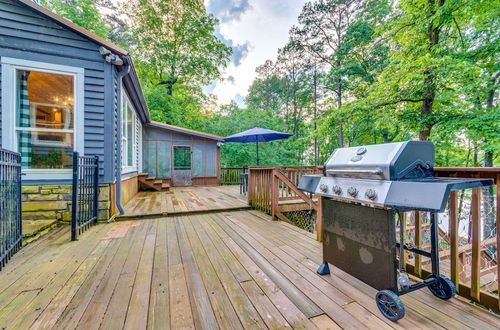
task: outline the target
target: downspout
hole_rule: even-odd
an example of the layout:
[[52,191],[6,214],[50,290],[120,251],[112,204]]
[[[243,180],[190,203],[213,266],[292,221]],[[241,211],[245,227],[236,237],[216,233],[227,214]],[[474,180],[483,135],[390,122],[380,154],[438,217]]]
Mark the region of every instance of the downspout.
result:
[[117,82],[117,123],[118,121],[117,130],[117,156],[115,165],[116,177],[116,204],[121,216],[124,214],[124,209],[122,205],[121,198],[121,185],[122,163],[122,125],[121,121],[122,95],[122,81],[123,77],[130,73],[130,61],[129,56],[123,56],[124,63],[122,66],[122,70],[118,73]]

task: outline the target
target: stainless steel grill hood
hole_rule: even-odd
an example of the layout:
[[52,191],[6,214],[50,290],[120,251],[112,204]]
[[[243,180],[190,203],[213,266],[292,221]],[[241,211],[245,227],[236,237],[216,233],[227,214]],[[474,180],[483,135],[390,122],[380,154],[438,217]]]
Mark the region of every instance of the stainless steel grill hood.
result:
[[325,164],[325,168],[326,174],[338,177],[364,178],[382,180],[398,180],[406,178],[418,178],[424,176],[431,176],[434,162],[434,146],[432,142],[409,141],[405,142],[391,143],[367,146],[336,149]]
[[402,142],[336,149],[325,164],[323,175],[307,175],[302,177],[298,187],[301,190],[343,201],[374,205],[387,208],[410,209],[432,211],[444,211],[450,191],[492,185],[493,181],[489,179],[445,178],[433,177],[434,153],[434,146],[432,142],[424,141],[407,141]]

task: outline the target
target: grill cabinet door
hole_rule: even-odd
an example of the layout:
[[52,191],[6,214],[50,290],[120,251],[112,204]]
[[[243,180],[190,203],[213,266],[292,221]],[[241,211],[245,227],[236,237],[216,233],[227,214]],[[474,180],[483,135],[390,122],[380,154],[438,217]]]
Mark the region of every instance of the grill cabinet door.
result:
[[396,288],[395,227],[394,219],[391,211],[335,201],[325,198],[323,202],[323,256],[324,260],[350,274],[378,290]]

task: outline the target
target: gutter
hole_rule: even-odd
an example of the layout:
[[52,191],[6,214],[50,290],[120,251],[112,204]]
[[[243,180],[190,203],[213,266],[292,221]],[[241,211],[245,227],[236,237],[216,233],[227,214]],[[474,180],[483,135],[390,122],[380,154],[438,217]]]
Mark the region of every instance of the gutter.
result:
[[122,101],[122,83],[123,77],[130,73],[130,57],[127,55],[123,56],[123,60],[122,70],[118,73],[117,80],[117,119],[118,123],[117,128],[117,154],[115,166],[116,181],[116,204],[120,213],[120,215],[124,215],[124,209],[121,203],[121,194],[122,160],[122,145],[121,141],[122,131],[121,115]]

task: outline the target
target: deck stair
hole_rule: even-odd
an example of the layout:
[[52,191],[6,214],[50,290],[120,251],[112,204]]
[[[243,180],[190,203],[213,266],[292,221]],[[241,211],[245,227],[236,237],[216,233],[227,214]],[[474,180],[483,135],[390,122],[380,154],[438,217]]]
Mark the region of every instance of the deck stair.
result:
[[139,184],[141,189],[160,191],[169,191],[170,189],[170,184],[167,179],[157,178],[153,177],[149,177],[147,173],[142,173],[138,175]]

